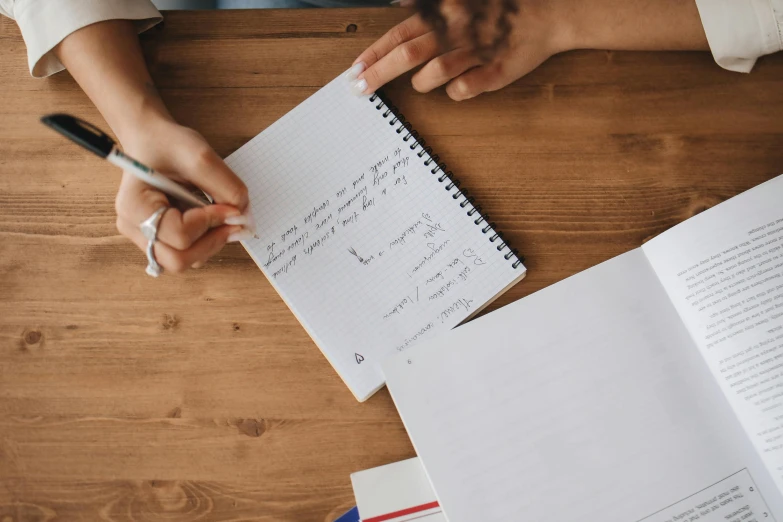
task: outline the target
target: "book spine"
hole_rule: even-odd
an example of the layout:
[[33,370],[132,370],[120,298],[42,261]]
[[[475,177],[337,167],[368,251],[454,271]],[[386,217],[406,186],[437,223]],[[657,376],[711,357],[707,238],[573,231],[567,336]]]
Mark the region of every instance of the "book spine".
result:
[[390,127],[398,124],[396,130],[397,134],[406,134],[402,139],[406,144],[413,139],[408,148],[413,151],[420,147],[422,148],[417,154],[427,168],[431,166],[430,173],[434,175],[441,174],[436,178],[439,183],[448,182],[445,188],[449,192],[456,188],[457,189],[451,196],[463,209],[470,207],[466,212],[476,226],[481,226],[482,234],[489,235],[488,239],[491,243],[500,242],[496,247],[497,251],[502,253],[507,250],[504,254],[504,259],[508,261],[513,259],[512,266],[515,270],[524,263],[524,257],[520,255],[516,249],[512,249],[505,241],[502,233],[497,230],[494,223],[489,221],[489,217],[469,194],[467,189],[462,188],[459,180],[455,178],[451,171],[446,171],[446,164],[439,161],[439,156],[433,152],[431,147],[426,146],[426,142],[398,110],[380,90],[368,98],[378,111],[384,111],[380,114],[387,120],[391,115],[389,122]]

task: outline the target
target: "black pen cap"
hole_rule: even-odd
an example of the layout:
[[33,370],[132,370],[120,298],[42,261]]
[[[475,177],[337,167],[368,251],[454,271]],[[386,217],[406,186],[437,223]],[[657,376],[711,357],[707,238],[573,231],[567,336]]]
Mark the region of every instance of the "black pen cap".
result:
[[41,122],[65,136],[85,148],[105,159],[111,153],[116,143],[105,133],[93,125],[68,114],[51,114],[42,117]]

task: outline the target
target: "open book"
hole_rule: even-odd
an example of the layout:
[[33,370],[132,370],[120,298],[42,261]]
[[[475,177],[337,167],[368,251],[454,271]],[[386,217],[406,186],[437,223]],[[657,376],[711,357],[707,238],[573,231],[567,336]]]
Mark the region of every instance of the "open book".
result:
[[482,214],[479,206],[394,107],[379,95],[358,98],[351,93],[346,77],[338,77],[228,157],[226,162],[248,186],[252,210],[259,224],[258,238],[243,245],[359,401],[367,399],[384,384],[379,362],[394,351],[404,351],[415,343],[449,329],[470,318],[525,275],[523,262]]
[[388,386],[449,522],[553,521],[738,522],[783,520],[783,175],[716,206],[663,233],[640,248],[606,262],[418,346],[416,350],[389,358],[383,365]]

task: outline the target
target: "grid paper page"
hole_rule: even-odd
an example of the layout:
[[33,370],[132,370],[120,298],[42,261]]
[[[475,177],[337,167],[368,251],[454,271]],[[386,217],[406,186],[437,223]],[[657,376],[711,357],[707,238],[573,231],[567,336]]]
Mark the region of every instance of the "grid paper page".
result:
[[368,98],[351,95],[348,81],[341,75],[227,158],[227,163],[247,185],[260,238],[244,242],[245,247],[359,401],[363,401],[384,385],[379,363],[386,356],[453,327],[469,317],[525,274],[524,266],[513,267],[514,258],[506,261],[507,247],[500,253],[492,242],[466,213],[472,206],[459,207],[464,198],[452,199],[457,189],[445,190],[449,180],[441,183],[424,163],[429,156],[418,157],[421,147],[411,150],[416,141],[405,132],[397,133],[400,123],[390,124],[394,117]]

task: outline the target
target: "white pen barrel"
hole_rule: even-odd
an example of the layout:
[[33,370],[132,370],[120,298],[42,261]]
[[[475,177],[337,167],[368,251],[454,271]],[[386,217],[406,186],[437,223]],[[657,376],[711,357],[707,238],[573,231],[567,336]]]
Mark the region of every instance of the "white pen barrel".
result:
[[185,188],[169,178],[144,165],[123,153],[116,148],[106,158],[109,162],[122,169],[129,172],[142,181],[179,200],[194,207],[199,207],[206,206],[207,203],[190,192]]

